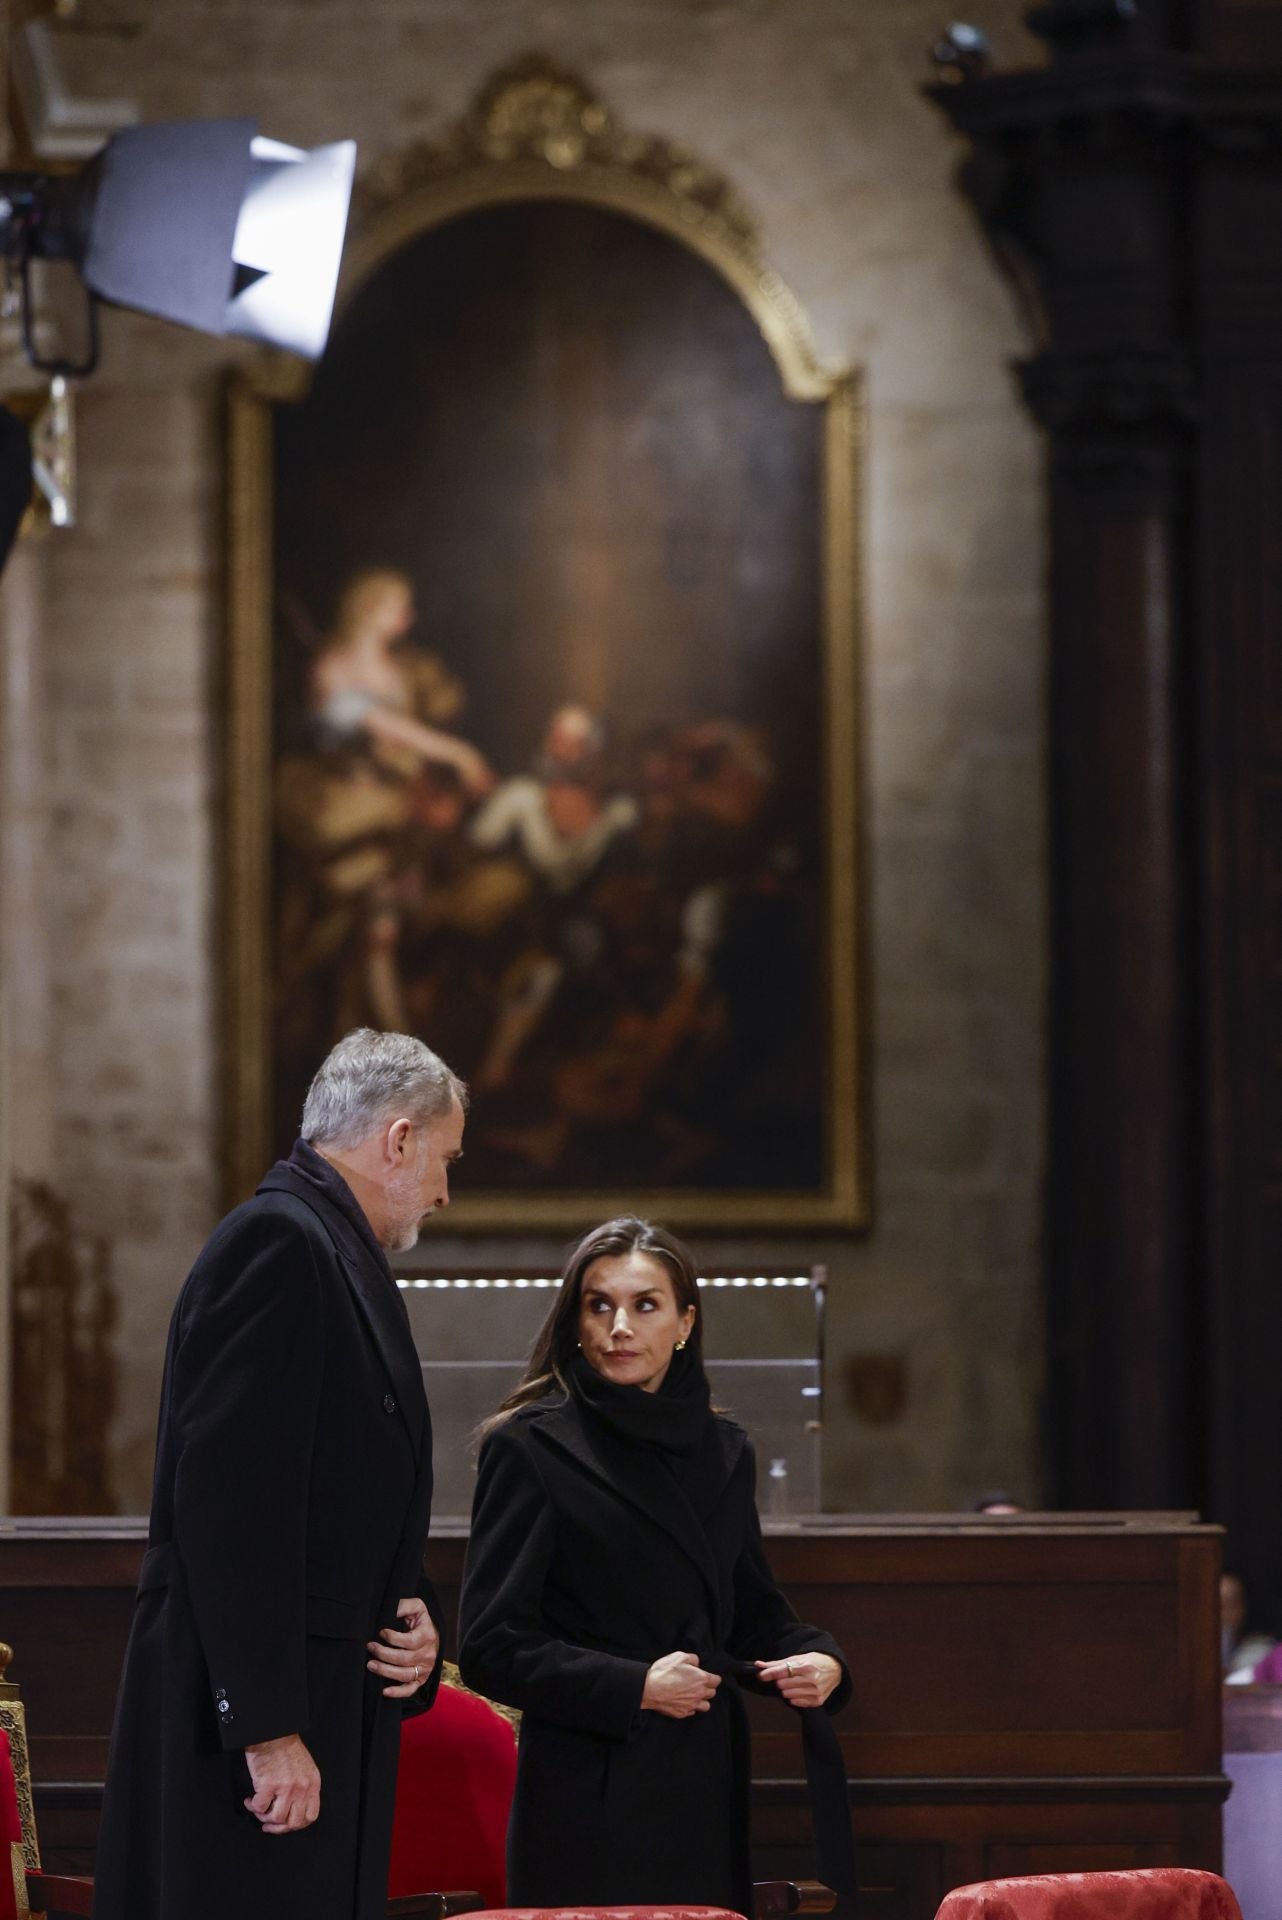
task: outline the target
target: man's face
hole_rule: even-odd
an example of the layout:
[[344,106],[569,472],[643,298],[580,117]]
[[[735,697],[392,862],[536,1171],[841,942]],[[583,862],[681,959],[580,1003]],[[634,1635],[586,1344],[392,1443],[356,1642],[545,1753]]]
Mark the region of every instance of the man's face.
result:
[[465,1116],[457,1099],[446,1116],[410,1130],[404,1140],[400,1166],[387,1177],[385,1191],[387,1210],[387,1249],[393,1252],[408,1252],[416,1245],[422,1221],[432,1212],[449,1204],[448,1179],[450,1166],[461,1157]]

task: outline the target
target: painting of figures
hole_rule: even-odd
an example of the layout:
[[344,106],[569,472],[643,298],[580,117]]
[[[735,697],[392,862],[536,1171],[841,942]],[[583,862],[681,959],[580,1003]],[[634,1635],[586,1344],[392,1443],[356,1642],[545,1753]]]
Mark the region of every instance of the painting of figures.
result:
[[713,265],[676,239],[610,208],[549,200],[481,207],[417,233],[353,291],[306,396],[271,407],[270,766],[263,831],[269,842],[265,1093],[270,1150],[288,1148],[311,1070],[335,1037],[362,1023],[424,1036],[471,1084],[467,1177],[459,1215],[509,1223],[655,1196],[669,1218],[731,1222],[762,1195],[820,1202],[835,1190],[834,996],[854,991],[835,971],[833,938],[830,641],[825,625],[825,408],[789,397],[756,319]]

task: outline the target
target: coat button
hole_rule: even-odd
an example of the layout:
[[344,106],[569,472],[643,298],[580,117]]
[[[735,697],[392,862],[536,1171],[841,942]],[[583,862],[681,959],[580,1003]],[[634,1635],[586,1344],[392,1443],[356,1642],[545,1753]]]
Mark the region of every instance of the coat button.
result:
[[225,1698],[221,1698],[218,1703],[218,1711],[222,1714],[226,1714],[230,1711],[229,1704]]
[[397,1404],[393,1395],[389,1393],[384,1396],[383,1403],[384,1412],[390,1415],[395,1413]]

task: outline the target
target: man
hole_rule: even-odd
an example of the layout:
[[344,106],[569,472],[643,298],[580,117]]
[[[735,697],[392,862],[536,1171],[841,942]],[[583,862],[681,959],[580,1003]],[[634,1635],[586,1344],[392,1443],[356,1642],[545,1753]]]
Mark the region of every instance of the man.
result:
[[98,1857],[94,1920],[374,1920],[384,1912],[401,1714],[430,1706],[439,1676],[439,1609],[422,1573],[432,1488],[430,1420],[409,1322],[386,1256],[413,1247],[423,1217],[448,1203],[448,1172],[461,1153],[466,1089],[428,1047],[405,1035],[357,1029],[326,1058],[307,1093],[300,1142],[213,1234],[183,1287],[171,1323],[161,1403],[151,1525],[114,1728]]

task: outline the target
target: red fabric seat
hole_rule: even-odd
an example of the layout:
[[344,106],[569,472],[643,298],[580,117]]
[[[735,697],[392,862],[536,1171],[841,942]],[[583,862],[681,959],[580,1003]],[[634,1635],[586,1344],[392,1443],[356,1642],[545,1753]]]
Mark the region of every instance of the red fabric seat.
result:
[[1242,1920],[1237,1901],[1230,1887],[1216,1874],[1186,1869],[1164,1868],[1127,1871],[1067,1874],[995,1880],[956,1889],[945,1898],[938,1911],[937,1920]]
[[506,1831],[516,1774],[516,1737],[512,1725],[483,1700],[444,1681],[432,1709],[403,1723],[388,1886],[389,1897],[464,1890],[478,1892],[486,1906],[499,1907],[506,1897],[505,1868]]
[[0,1842],[3,1846],[2,1869],[0,1873],[0,1920],[16,1920],[17,1912],[14,1871],[12,1863],[13,1849],[21,1844],[21,1827],[15,1778],[8,1735],[0,1728]]
[[465,1920],[744,1920],[744,1917],[725,1909],[699,1906],[604,1906],[594,1907],[511,1908],[485,1910],[468,1914]]

